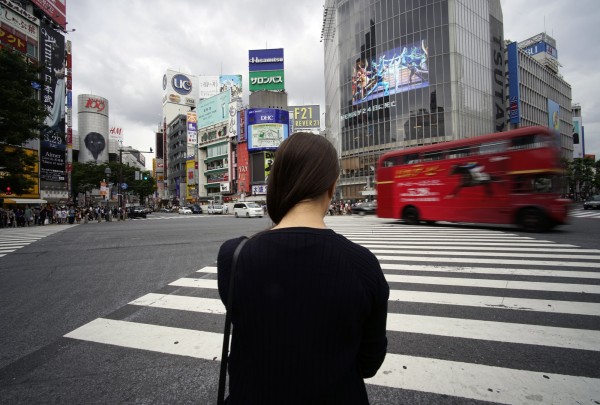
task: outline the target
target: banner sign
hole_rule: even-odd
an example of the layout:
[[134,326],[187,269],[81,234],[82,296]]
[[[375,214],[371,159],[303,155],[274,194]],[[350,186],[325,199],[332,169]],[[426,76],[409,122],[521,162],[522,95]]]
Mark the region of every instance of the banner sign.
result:
[[278,48],[276,49],[271,49],[249,50],[249,71],[252,72],[259,71],[280,70],[284,69],[284,48]]
[[321,127],[320,118],[320,105],[306,105],[304,106],[289,106],[288,109],[290,115],[289,119],[290,123],[290,128],[294,128],[294,130],[302,128],[302,129],[315,128],[317,129]]
[[249,77],[250,91],[271,90],[284,90],[284,70],[275,70],[271,71],[260,71],[250,72]]

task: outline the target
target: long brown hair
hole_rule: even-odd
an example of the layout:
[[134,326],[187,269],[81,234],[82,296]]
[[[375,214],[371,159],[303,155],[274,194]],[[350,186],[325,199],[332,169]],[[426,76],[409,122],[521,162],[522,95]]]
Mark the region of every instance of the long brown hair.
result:
[[269,215],[274,223],[278,224],[287,213],[300,201],[319,197],[333,186],[339,177],[340,169],[336,150],[328,140],[321,136],[303,132],[293,134],[280,145],[276,153],[273,165],[268,179],[267,196],[267,207]]

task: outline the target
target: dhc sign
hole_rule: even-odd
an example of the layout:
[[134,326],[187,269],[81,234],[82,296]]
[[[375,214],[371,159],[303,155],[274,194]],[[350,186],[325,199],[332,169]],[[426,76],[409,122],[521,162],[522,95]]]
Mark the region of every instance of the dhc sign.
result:
[[192,90],[192,83],[190,79],[186,76],[182,74],[177,74],[172,77],[171,83],[174,90],[181,95],[185,95],[189,94]]

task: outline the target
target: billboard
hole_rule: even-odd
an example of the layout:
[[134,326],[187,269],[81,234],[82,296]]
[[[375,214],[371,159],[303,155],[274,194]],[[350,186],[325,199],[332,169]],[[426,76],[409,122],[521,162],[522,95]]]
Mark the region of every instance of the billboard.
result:
[[275,49],[271,49],[249,50],[249,71],[252,72],[259,71],[282,70],[284,69],[284,48],[277,48]]
[[271,90],[284,90],[284,70],[275,70],[271,71],[258,71],[249,73],[249,87],[250,91]]
[[198,76],[198,99],[203,100],[212,97],[229,89],[231,90],[231,99],[242,98],[242,75],[213,75],[211,76]]
[[219,86],[220,84],[219,92],[221,93],[230,90],[232,99],[237,99],[242,97],[242,89],[243,91],[242,82],[242,75],[220,75],[219,78]]
[[246,116],[247,110],[242,110],[238,112],[237,123],[238,121],[238,126],[237,131],[238,135],[237,139],[239,143],[248,141],[247,140],[247,121]]
[[66,0],[31,0],[36,5],[51,19],[56,23],[66,30]]
[[532,56],[543,52],[556,59],[558,57],[556,48],[549,44],[543,41],[541,41],[531,45],[524,48],[523,47],[523,51]]
[[237,146],[236,150],[237,158],[237,192],[240,194],[249,192],[250,183],[249,170],[249,157],[246,143],[242,143]]
[[163,100],[163,105],[169,103],[194,107],[198,98],[198,77],[193,75],[183,73],[168,69],[164,75],[162,84],[164,93]]
[[268,90],[284,90],[284,52],[283,48],[273,49],[249,50],[249,87],[250,91]]
[[44,123],[44,127],[41,132],[40,165],[40,178],[45,181],[66,183],[66,138],[65,134],[66,78],[65,42],[64,36],[43,22],[40,27],[40,62],[43,66],[43,79],[45,83],[42,89],[42,101],[48,113]]
[[83,163],[88,162],[95,162],[99,163],[108,162],[109,118],[109,107],[108,100],[100,96],[88,94],[78,95],[78,131],[80,143],[78,160]]
[[552,100],[548,98],[548,124],[549,128],[559,131],[560,125],[560,118],[559,116],[560,108],[559,104]]
[[289,106],[288,109],[289,113],[290,129],[291,131],[295,131],[300,128],[314,128],[318,129],[321,125],[320,118],[320,105],[306,105],[304,106]]
[[203,100],[216,95],[219,93],[220,85],[219,76],[215,75],[210,76],[198,76],[198,99]]
[[[39,19],[34,16],[26,10],[13,2],[9,0],[0,0],[0,22],[37,41],[39,34]],[[1,42],[10,42],[11,33],[7,33],[4,35],[0,35]],[[13,36],[16,43],[18,38]],[[17,44],[19,48],[22,44]]]
[[289,135],[289,114],[288,110],[270,109],[247,109],[247,126],[248,130],[247,134],[248,146],[248,150],[255,150],[276,149]]
[[229,117],[229,109],[231,98],[231,94],[230,89],[207,99],[199,101],[196,109],[198,116],[198,128],[204,128],[221,122],[228,121]]
[[352,85],[352,105],[398,93],[429,86],[428,53],[426,40],[420,41],[395,48],[387,52],[377,54],[373,59],[359,58],[355,60],[351,79]]
[[187,112],[187,116],[186,121],[187,125],[187,144],[196,144],[198,141],[197,137],[198,133],[197,128],[198,118],[196,112]]
[[583,126],[582,125],[582,117],[572,117],[573,127],[573,158],[584,158],[584,142],[582,130]]
[[509,96],[509,120],[511,124],[520,124],[520,102],[519,85],[520,81],[519,74],[519,59],[517,43],[513,42],[507,45],[508,72]]

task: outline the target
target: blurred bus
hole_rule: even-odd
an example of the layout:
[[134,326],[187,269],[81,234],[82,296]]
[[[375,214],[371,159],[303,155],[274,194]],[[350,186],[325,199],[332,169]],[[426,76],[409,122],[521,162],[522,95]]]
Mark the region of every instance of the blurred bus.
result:
[[514,130],[425,146],[410,148],[386,153],[379,159],[377,173],[378,217],[402,219],[408,224],[429,223],[440,221],[480,223],[515,224],[529,232],[541,232],[549,230],[556,225],[566,223],[569,200],[560,197],[563,192],[564,170],[561,166],[557,134],[544,127],[527,127]]

